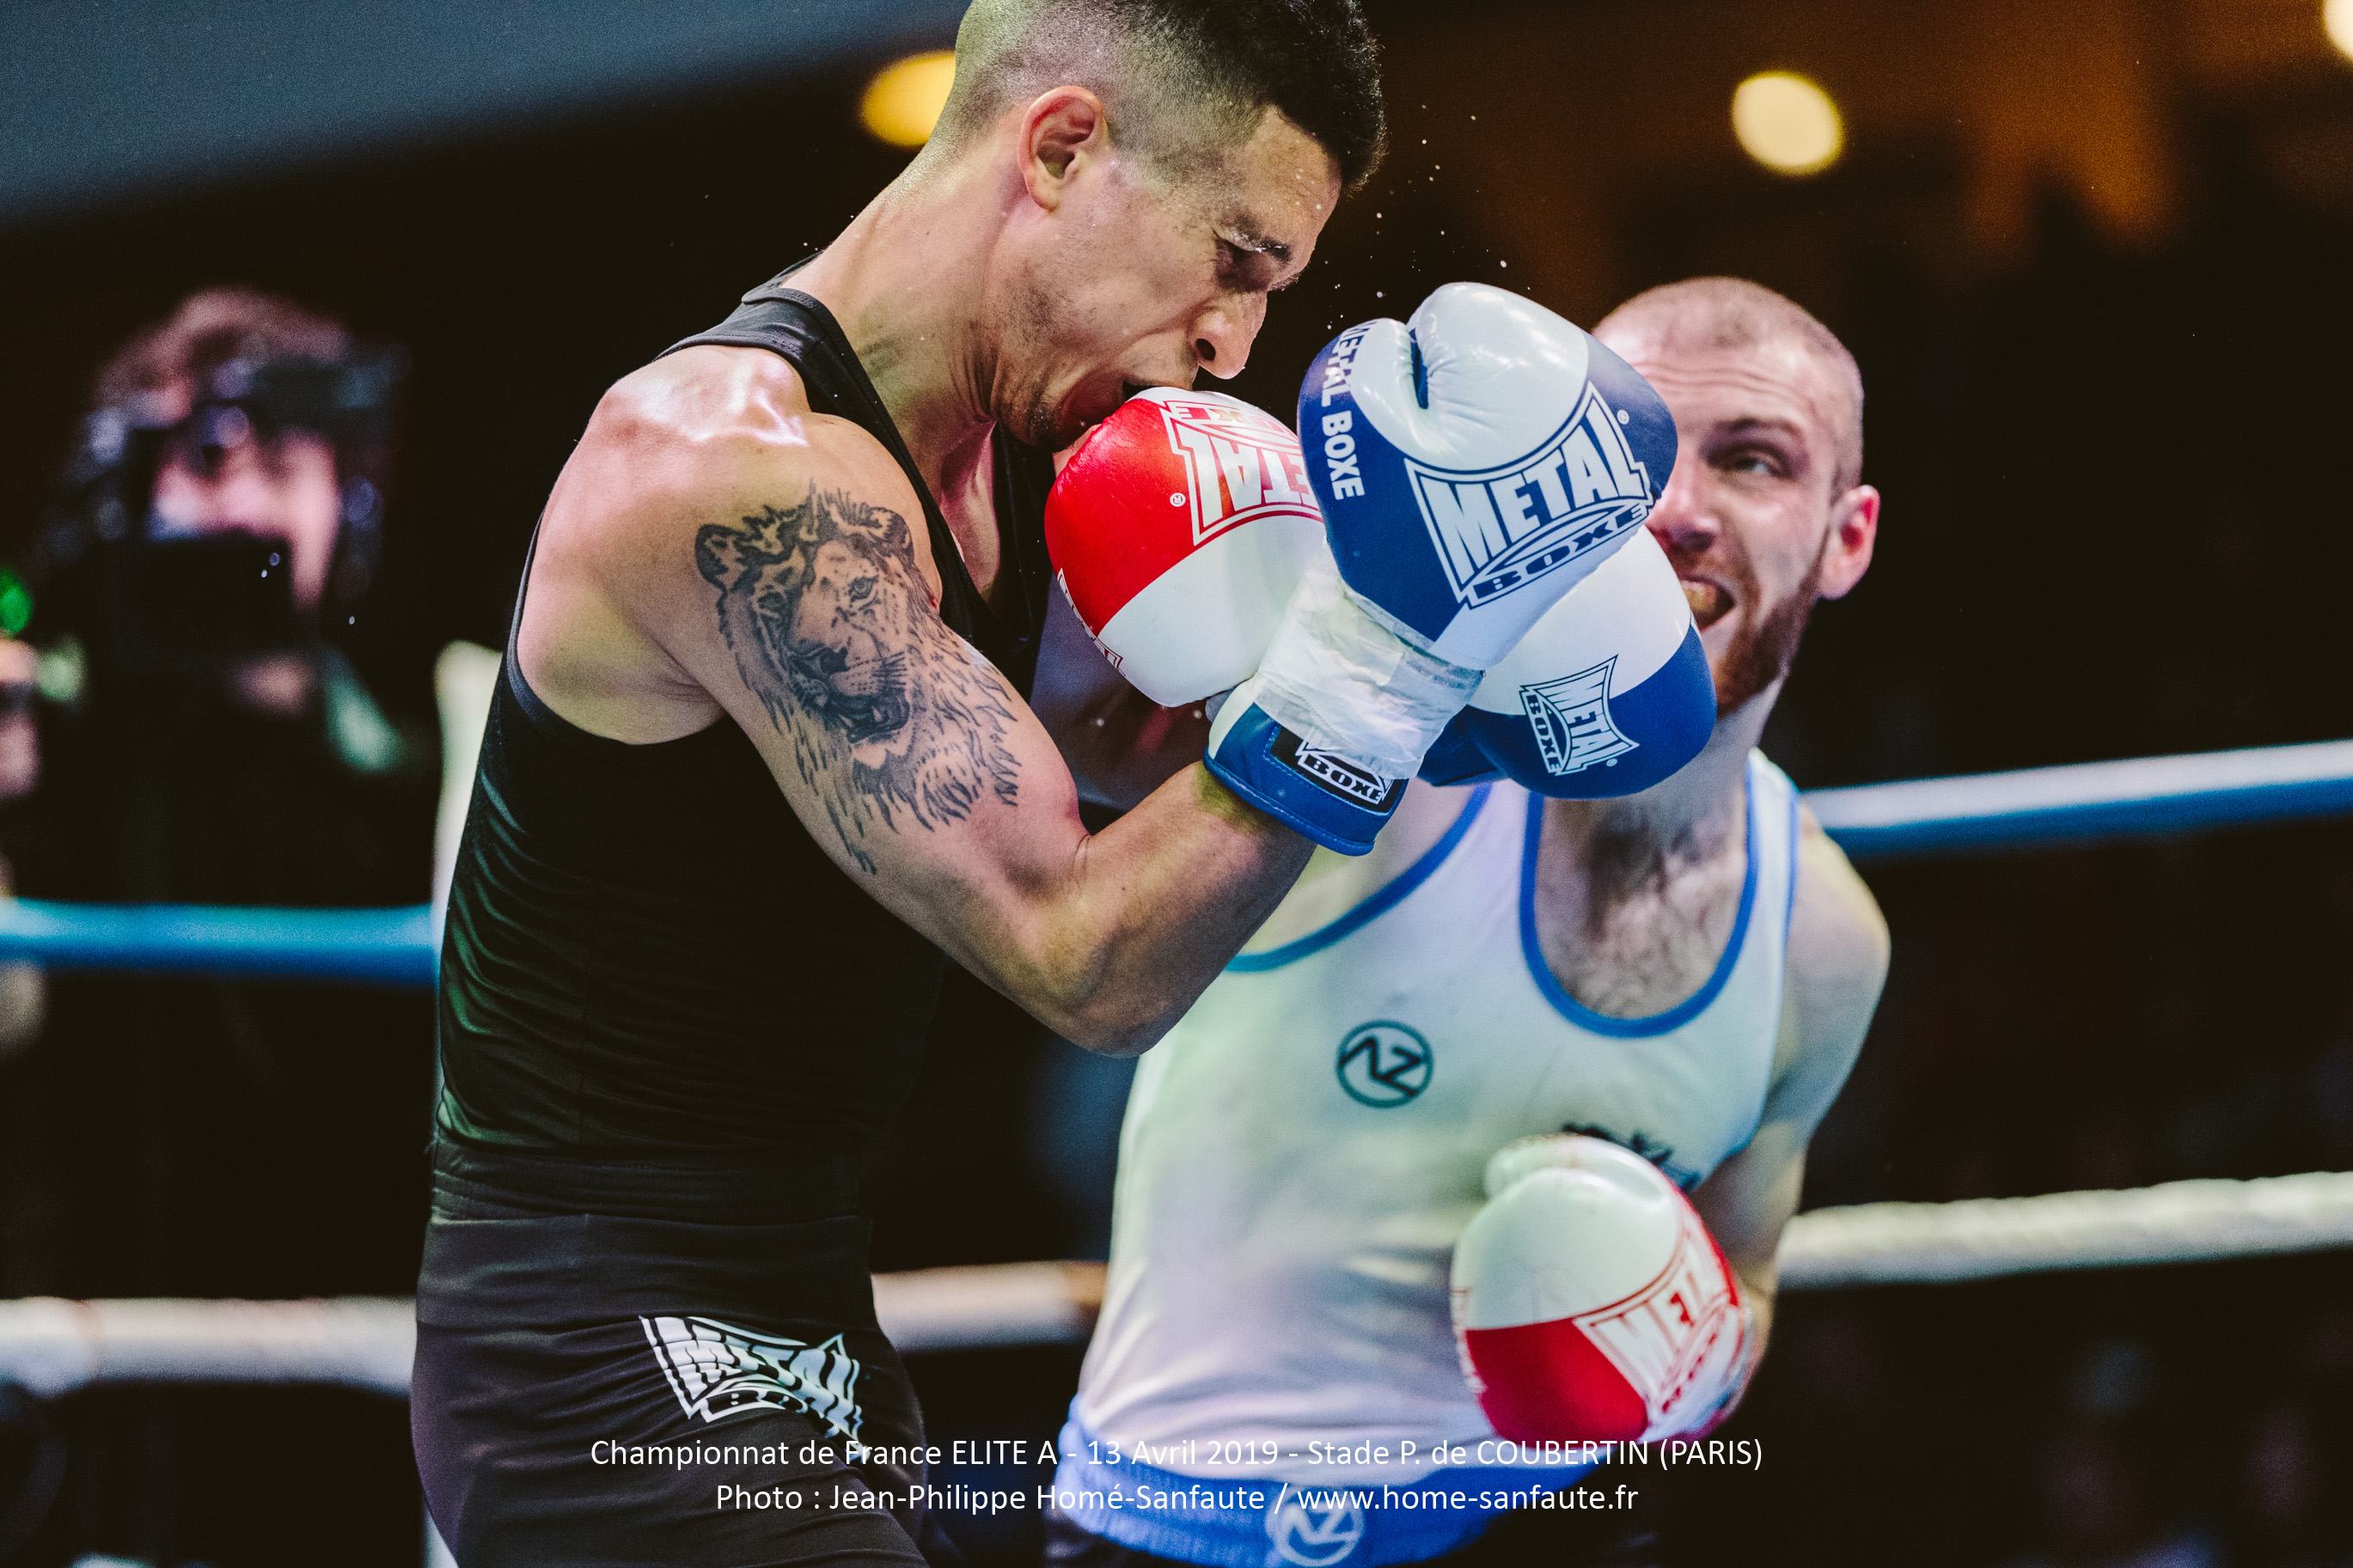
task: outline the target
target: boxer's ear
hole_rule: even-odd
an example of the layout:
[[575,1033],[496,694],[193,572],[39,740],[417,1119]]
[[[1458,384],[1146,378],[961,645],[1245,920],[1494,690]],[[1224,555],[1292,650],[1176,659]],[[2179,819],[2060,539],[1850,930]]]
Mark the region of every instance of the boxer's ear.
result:
[[1024,182],[1033,202],[1050,212],[1059,206],[1076,166],[1088,151],[1102,151],[1108,145],[1107,117],[1099,98],[1083,88],[1067,86],[1052,89],[1033,101],[1023,118],[1021,152]]
[[1821,559],[1817,592],[1824,599],[1843,597],[1862,579],[1873,555],[1881,500],[1880,494],[1873,486],[1858,485],[1833,501],[1829,535]]

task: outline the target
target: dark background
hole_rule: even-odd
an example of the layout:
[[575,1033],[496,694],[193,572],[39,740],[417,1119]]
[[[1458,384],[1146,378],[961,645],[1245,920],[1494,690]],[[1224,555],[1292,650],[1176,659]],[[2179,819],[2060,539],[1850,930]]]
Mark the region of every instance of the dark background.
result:
[[[2319,39],[2318,0],[2085,0],[2081,4],[1457,4],[1369,6],[1388,46],[1394,155],[1332,224],[1314,268],[1275,305],[1238,393],[1278,409],[1328,333],[1462,276],[1518,287],[1588,322],[1635,288],[1698,272],[1736,271],[1794,294],[1851,343],[1870,388],[1867,475],[1888,498],[1877,563],[1854,596],[1820,613],[1767,747],[1806,787],[2347,735],[2353,689],[2344,605],[2353,557],[2353,69]],[[383,574],[349,641],[390,702],[423,703],[432,652],[453,637],[499,643],[534,512],[601,388],[832,234],[904,161],[856,129],[855,100],[877,54],[848,69],[796,70],[386,151],[51,209],[0,230],[10,321],[0,387],[0,556],[25,550],[101,356],[197,285],[237,282],[286,292],[412,354]],[[2353,1268],[2324,1257],[1789,1297],[1760,1384],[1727,1434],[1763,1439],[1763,1472],[1654,1478],[1691,1562],[2306,1564],[2353,1561],[2344,1404],[2353,1392]],[[1895,934],[1894,971],[1861,1068],[1817,1142],[1807,1204],[1968,1197],[2353,1166],[2353,831],[2325,822],[2146,844],[1865,868]],[[0,1292],[405,1293],[416,1268],[430,1016],[419,997],[353,991],[348,1005],[414,1048],[358,1050],[329,1030],[262,1107],[233,1062],[177,1061],[188,1234],[160,1281],[131,1278],[132,1120],[121,1042],[58,1029],[0,1069]],[[238,1564],[417,1562],[418,1515],[401,1408],[358,1394],[250,1390],[82,1395],[61,1412],[75,1443],[66,1500],[25,1561],[104,1550]],[[1080,1058],[969,984],[950,991],[923,1087],[871,1186],[881,1268],[1084,1254],[1101,1247],[1121,1068]],[[1042,1436],[1070,1394],[1075,1351],[916,1357],[938,1436]],[[1812,180],[1767,175],[1737,152],[1724,110],[1734,81],[1767,66],[1811,71],[1848,113],[1848,156]],[[1019,1562],[1019,1528],[971,1528],[975,1549]],[[175,1468],[170,1499],[130,1494]]]

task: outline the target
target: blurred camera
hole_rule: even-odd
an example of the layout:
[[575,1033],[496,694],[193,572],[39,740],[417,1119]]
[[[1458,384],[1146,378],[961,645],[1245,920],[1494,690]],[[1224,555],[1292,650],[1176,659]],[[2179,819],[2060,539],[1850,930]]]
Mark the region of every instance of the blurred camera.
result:
[[[90,415],[43,540],[46,567],[87,577],[86,629],[100,662],[134,678],[201,670],[300,649],[315,637],[322,613],[357,599],[379,555],[382,499],[371,476],[388,441],[406,356],[396,348],[356,347],[338,359],[301,355],[230,359],[186,385],[134,393]],[[326,554],[325,567],[303,574],[305,549]],[[194,510],[174,497],[197,496]]]

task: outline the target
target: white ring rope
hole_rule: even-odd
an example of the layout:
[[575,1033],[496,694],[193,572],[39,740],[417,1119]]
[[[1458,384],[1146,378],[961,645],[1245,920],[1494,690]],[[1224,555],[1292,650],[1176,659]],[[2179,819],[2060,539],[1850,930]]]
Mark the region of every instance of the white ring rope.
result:
[[929,1269],[874,1276],[877,1319],[898,1350],[909,1352],[1084,1342],[1090,1334],[1102,1300],[1103,1271],[1100,1264],[1046,1262]]
[[400,1298],[371,1298],[268,1301],[153,1299],[81,1301],[34,1298],[0,1302],[0,1382],[14,1383],[37,1396],[51,1397],[93,1383],[205,1382],[341,1384],[406,1395],[415,1338],[413,1302]]
[[[1813,1211],[1792,1221],[1780,1251],[1780,1284],[1792,1291],[1867,1284],[1939,1283],[2057,1269],[2202,1261],[2353,1247],[2353,1173],[2324,1173],[2244,1181],[2189,1180],[2138,1189],[1935,1204],[1876,1204]],[[98,1382],[328,1383],[405,1395],[416,1342],[411,1302],[385,1297],[290,1301],[142,1300],[82,1301],[39,1298],[0,1302],[0,1380],[47,1398]],[[1083,1342],[1101,1302],[1101,1265],[1045,1262],[926,1270],[875,1277],[878,1319],[902,1352]]]
[[1881,1283],[1940,1283],[2058,1269],[2201,1261],[2353,1247],[2353,1173],[2317,1173],[2253,1180],[2188,1180],[2143,1188],[1931,1204],[1883,1203],[1818,1210],[1798,1216],[1786,1232],[1779,1257],[1780,1283],[1791,1290]]

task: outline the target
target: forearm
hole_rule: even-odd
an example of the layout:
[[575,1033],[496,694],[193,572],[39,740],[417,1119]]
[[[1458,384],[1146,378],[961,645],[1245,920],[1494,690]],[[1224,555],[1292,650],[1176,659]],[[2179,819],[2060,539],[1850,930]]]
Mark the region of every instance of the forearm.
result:
[[961,921],[973,951],[958,957],[1058,1034],[1089,1048],[1114,1055],[1140,1054],[1171,1028],[1285,895],[1314,849],[1308,841],[1238,800],[1196,763],[1171,778],[1106,831],[1077,838],[1060,875],[1035,877]]
[[1084,798],[1124,810],[1136,807],[1160,787],[1202,758],[1210,725],[1199,705],[1165,709],[1130,689],[1100,705],[1077,724],[1055,732]]
[[1695,1206],[1737,1279],[1741,1301],[1748,1315],[1743,1384],[1762,1361],[1774,1321],[1778,1297],[1778,1256],[1780,1238],[1797,1205],[1803,1173],[1803,1131],[1780,1121],[1763,1124],[1746,1149],[1729,1160],[1693,1195]]

